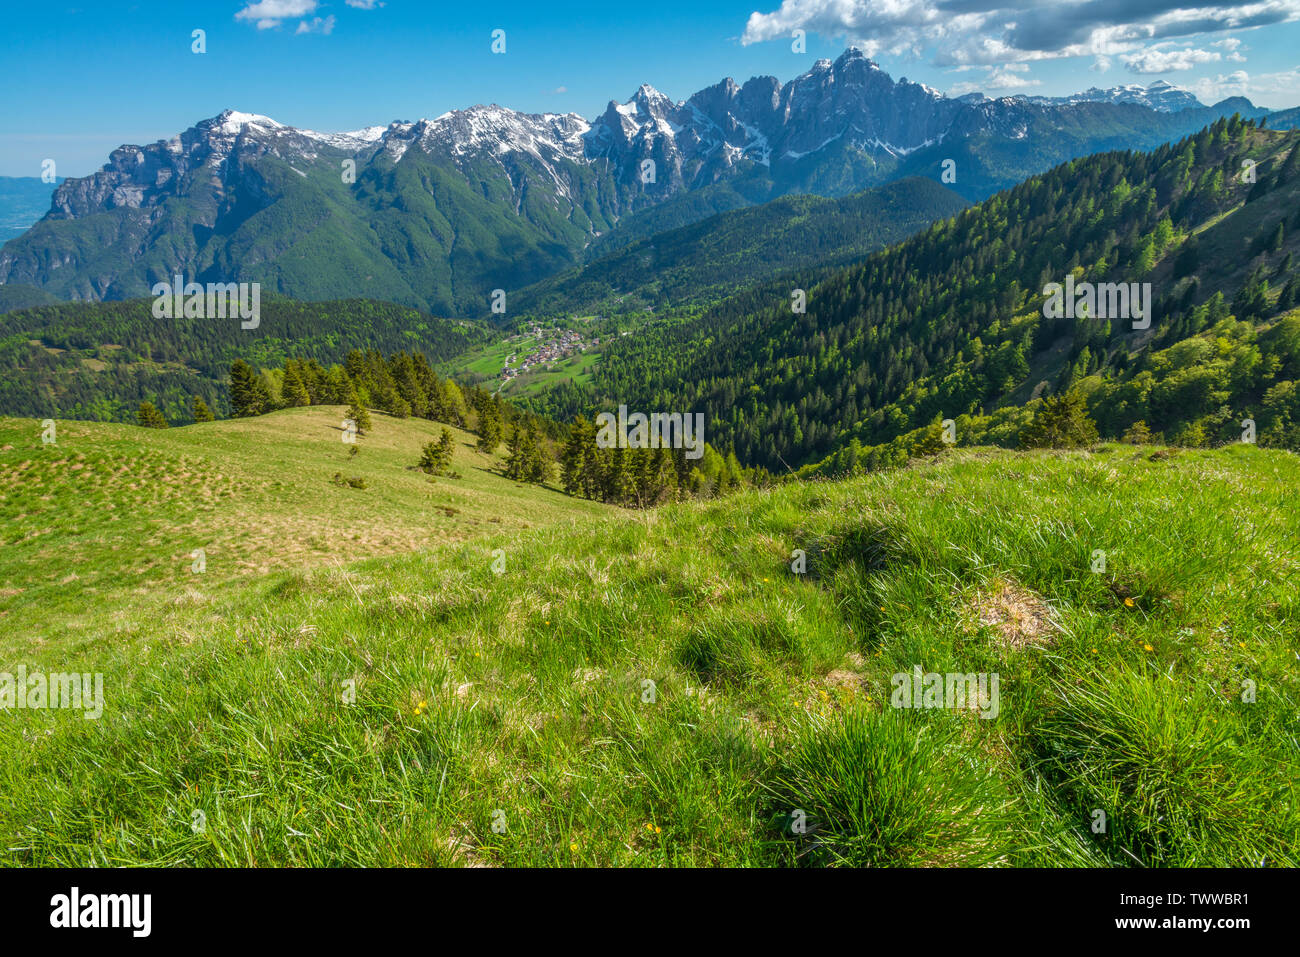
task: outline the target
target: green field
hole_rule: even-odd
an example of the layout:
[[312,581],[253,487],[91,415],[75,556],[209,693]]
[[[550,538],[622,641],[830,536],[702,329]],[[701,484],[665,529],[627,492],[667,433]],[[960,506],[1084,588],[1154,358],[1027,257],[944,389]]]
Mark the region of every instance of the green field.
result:
[[[336,410],[303,409],[155,434],[127,427],[61,423],[58,447],[41,447],[37,422],[6,419],[0,429],[3,475],[5,669],[103,672],[106,704],[98,721],[68,710],[10,711],[0,723],[0,860],[7,864],[394,865],[1293,865],[1300,864],[1298,622],[1300,615],[1300,528],[1293,503],[1300,467],[1295,455],[1247,446],[1185,452],[1111,445],[1076,453],[949,452],[906,469],[838,482],[801,483],[633,514],[504,481],[459,433],[455,480],[405,470],[439,425],[379,418],[353,463],[340,448]],[[970,708],[892,708],[891,675],[923,671],[997,674],[1001,705],[988,720]],[[341,488],[328,481],[334,470],[366,477],[368,489]],[[187,570],[194,546],[210,548],[203,577]]]
[[498,379],[507,359],[514,354],[517,360],[532,352],[537,346],[537,340],[531,336],[525,336],[518,339],[500,340],[472,349],[444,365],[446,369],[453,369],[457,373],[488,377]]
[[590,383],[592,372],[599,358],[598,352],[591,350],[572,355],[521,374],[502,384],[501,394],[514,398],[530,395],[539,395],[549,388],[562,383],[571,383],[577,386],[584,386]]
[[[418,418],[400,420],[373,412],[374,430],[357,438],[355,457],[342,439],[343,407],[322,406],[283,410],[266,416],[155,430],[105,423],[58,421],[55,444],[44,445],[38,420],[0,418],[0,513],[4,518],[4,546],[0,556],[0,613],[12,653],[60,636],[82,641],[108,630],[128,637],[152,617],[191,604],[206,606],[218,595],[235,594],[266,575],[342,564],[364,557],[466,542],[489,535],[608,513],[600,504],[512,481],[498,473],[505,447],[491,457],[475,450],[475,436],[455,428],[454,476],[433,479],[415,468],[423,444],[436,439],[444,426]],[[334,483],[334,474],[366,481],[365,490]],[[192,572],[196,548],[205,552],[204,572]]]
[[473,380],[483,376],[490,381],[483,382],[483,387],[513,398],[539,394],[556,385],[569,382],[581,386],[588,385],[600,352],[591,348],[535,368],[508,380],[502,380],[499,375],[510,357],[515,357],[508,365],[516,368],[526,358],[538,350],[542,343],[536,336],[521,335],[475,347],[458,357],[441,364],[440,369],[445,374],[457,377],[468,377]]

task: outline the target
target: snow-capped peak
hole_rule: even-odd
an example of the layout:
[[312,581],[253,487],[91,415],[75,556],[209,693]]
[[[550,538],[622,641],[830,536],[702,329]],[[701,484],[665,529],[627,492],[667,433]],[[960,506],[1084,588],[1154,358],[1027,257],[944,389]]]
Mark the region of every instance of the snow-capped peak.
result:
[[231,135],[236,135],[249,125],[271,129],[278,129],[285,128],[284,125],[264,115],[248,113],[227,109],[215,118],[218,128],[224,133]]

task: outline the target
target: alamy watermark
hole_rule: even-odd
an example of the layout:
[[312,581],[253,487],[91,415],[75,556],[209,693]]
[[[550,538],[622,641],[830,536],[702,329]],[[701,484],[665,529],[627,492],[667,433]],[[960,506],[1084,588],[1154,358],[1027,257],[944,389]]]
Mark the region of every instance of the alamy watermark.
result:
[[241,329],[248,330],[256,329],[260,323],[260,283],[208,283],[204,285],[196,282],[184,283],[182,276],[176,275],[172,283],[160,282],[152,286],[151,293],[155,298],[151,313],[155,319],[190,318],[223,319],[237,317],[241,319]]
[[1099,283],[1083,282],[1076,284],[1073,274],[1068,274],[1064,283],[1049,283],[1043,287],[1043,295],[1047,297],[1042,309],[1044,317],[1049,319],[1074,318],[1118,319],[1131,320],[1133,330],[1144,330],[1151,326],[1152,283]]
[[684,448],[686,459],[700,459],[704,453],[704,413],[652,413],[648,416],[639,412],[628,414],[627,405],[620,405],[617,414],[606,412],[598,414],[595,421],[599,428],[595,442],[599,448]]
[[135,938],[149,937],[151,932],[151,894],[145,893],[102,894],[83,893],[74,885],[68,894],[57,894],[50,898],[51,913],[49,921],[52,928],[61,929],[92,928],[129,928]]
[[923,708],[968,709],[977,710],[981,718],[988,719],[996,718],[999,711],[999,673],[924,673],[920,665],[916,665],[912,672],[895,673],[890,680],[893,690],[891,705],[896,708]]
[[0,672],[0,711],[13,710],[76,709],[85,711],[84,718],[91,720],[98,719],[103,714],[103,673],[52,673],[48,675],[38,672],[29,674],[25,665],[18,665],[17,675],[7,672]]

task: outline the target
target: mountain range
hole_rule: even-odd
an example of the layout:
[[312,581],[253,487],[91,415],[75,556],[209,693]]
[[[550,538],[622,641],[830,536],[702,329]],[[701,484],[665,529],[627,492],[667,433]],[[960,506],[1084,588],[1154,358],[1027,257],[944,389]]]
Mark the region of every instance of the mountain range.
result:
[[1200,108],[1205,106],[1194,94],[1163,81],[1156,81],[1147,86],[1131,84],[1105,89],[1091,88],[1083,92],[1063,97],[1024,97],[1028,102],[1045,105],[1072,104],[1086,102],[1131,103],[1148,107],[1159,112],[1175,112],[1191,108]]
[[[1114,151],[1071,161],[840,269],[808,268],[739,290],[707,305],[668,311],[609,344],[585,383],[566,383],[532,408],[562,420],[604,408],[686,408],[703,411],[717,449],[732,449],[742,463],[778,471],[821,463],[822,475],[854,470],[870,456],[881,464],[917,442],[917,431],[953,418],[962,443],[1014,445],[1038,398],[1080,388],[1103,435],[1119,437],[1139,423],[1182,444],[1236,442],[1247,417],[1275,444],[1300,444],[1300,272],[1300,133],[1264,129],[1235,117],[1150,152]],[[1147,328],[1100,309],[1095,317],[1053,318],[1045,306],[1048,285],[1068,275],[1079,282],[1149,282],[1155,295]],[[805,289],[804,312],[791,306],[794,288]]]
[[1171,91],[1152,87],[1143,104],[1114,91],[1090,91],[1066,102],[972,95],[953,99],[919,83],[893,79],[862,53],[851,49],[784,84],[772,77],[722,81],[678,103],[645,84],[625,103],[612,102],[593,122],[574,114],[524,114],[493,105],[454,111],[431,120],[399,121],[347,133],[316,133],[253,114],[227,111],[168,140],[116,149],[101,172],[59,184],[45,218],[0,249],[0,284],[35,286],[61,299],[114,300],[147,295],[152,285],[178,273],[199,281],[259,281],[270,292],[307,300],[364,296],[448,314],[486,315],[492,290],[517,290],[661,231],[796,192],[838,197],[914,175],[937,179],[950,168],[952,191],[975,202],[1064,160],[1112,148],[1150,148],[1201,128],[1221,115],[1266,115],[1244,98],[1174,109]]

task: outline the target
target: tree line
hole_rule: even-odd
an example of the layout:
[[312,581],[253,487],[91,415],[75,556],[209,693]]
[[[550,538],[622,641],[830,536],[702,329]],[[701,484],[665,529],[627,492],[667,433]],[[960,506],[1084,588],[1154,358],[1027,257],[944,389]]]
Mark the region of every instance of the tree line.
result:
[[[397,352],[386,357],[376,350],[353,350],[343,362],[326,367],[313,359],[287,359],[281,367],[256,369],[244,359],[234,360],[229,370],[229,402],[235,417],[257,416],[280,409],[316,405],[344,405],[360,436],[372,431],[371,410],[403,418],[413,416],[445,423],[477,434],[476,449],[493,456],[504,442],[507,448],[501,473],[516,481],[539,484],[558,482],[568,494],[628,507],[650,507],[677,499],[713,497],[771,479],[764,469],[744,468],[733,453],[723,454],[705,442],[698,459],[689,459],[685,449],[600,448],[595,425],[582,416],[566,425],[506,403],[495,393],[439,376],[422,353]],[[438,442],[426,444],[416,465],[433,476],[449,470],[454,442],[445,428]]]

